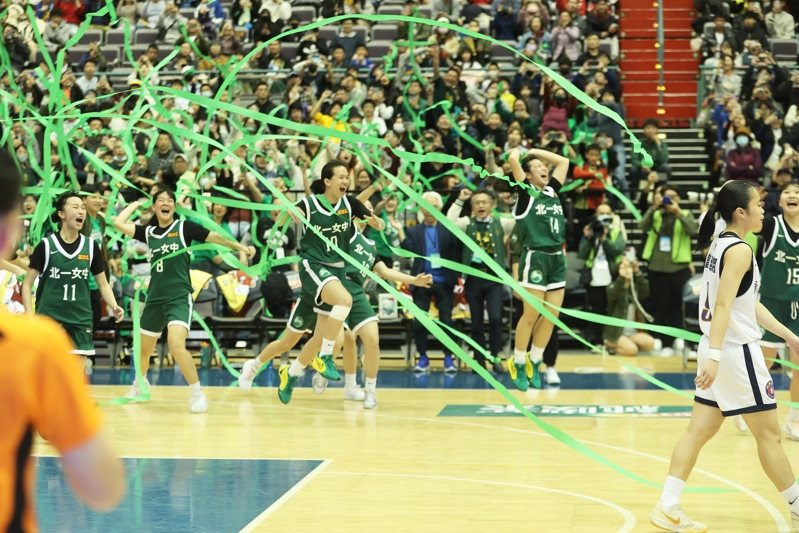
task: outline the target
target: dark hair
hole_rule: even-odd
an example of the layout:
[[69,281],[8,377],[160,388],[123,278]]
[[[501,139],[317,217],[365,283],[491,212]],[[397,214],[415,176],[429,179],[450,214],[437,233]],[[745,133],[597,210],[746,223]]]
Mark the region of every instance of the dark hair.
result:
[[177,202],[176,192],[172,189],[164,186],[160,186],[156,188],[152,195],[153,202],[155,202],[159,196],[165,193],[174,201]]
[[708,247],[711,241],[715,229],[716,213],[726,222],[731,222],[735,210],[739,208],[746,209],[751,200],[751,191],[755,189],[752,184],[743,180],[733,180],[726,183],[719,191],[715,198],[715,202],[706,213],[699,230],[698,240],[698,244],[701,250]]
[[71,198],[78,198],[82,203],[82,198],[80,194],[76,191],[69,190],[61,194],[57,199],[55,203],[55,212],[51,215],[51,219],[55,224],[60,224],[60,219],[57,213],[64,210],[66,201]]
[[785,191],[789,187],[793,186],[799,188],[799,182],[795,180],[791,180],[780,187],[780,194]]
[[649,118],[651,119],[647,119],[644,123],[644,127],[650,126],[659,127],[659,124],[657,120],[655,119]]
[[596,151],[601,153],[602,151],[601,147],[597,144],[593,143],[586,146],[585,151],[586,155],[589,151]]
[[85,195],[100,194],[101,196],[104,192],[104,188],[97,184],[88,184],[88,183],[81,186],[81,192]]
[[792,171],[788,168],[784,168],[784,167],[777,170],[776,175],[783,175],[785,174],[792,175]]
[[10,153],[3,148],[0,148],[0,216],[5,215],[12,211],[16,208],[19,201],[20,190],[22,183],[22,177]]
[[484,188],[481,187],[472,192],[472,198],[477,195],[481,194],[489,196],[489,197],[492,202],[497,200],[496,199],[496,194],[492,190]]
[[321,171],[320,178],[323,181],[332,178],[334,174],[334,169],[338,167],[342,167],[347,168],[347,165],[343,162],[339,160],[331,160],[323,166]]

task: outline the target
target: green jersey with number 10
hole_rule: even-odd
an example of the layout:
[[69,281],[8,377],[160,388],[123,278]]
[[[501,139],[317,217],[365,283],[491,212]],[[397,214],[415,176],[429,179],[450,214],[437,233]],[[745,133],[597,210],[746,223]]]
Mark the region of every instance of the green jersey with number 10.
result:
[[[352,209],[346,197],[342,197],[335,206],[331,206],[325,197],[318,195],[312,195],[300,201],[301,207],[305,212],[309,224],[333,243],[331,244],[345,252],[349,252],[349,240],[352,234]],[[300,243],[300,257],[309,261],[340,268],[344,268],[344,260],[331,245],[320,238],[315,231],[306,227]]]

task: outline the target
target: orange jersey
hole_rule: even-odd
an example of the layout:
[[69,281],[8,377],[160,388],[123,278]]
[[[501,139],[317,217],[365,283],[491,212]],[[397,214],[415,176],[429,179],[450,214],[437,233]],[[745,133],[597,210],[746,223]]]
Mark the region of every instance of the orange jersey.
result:
[[41,317],[22,316],[0,313],[0,531],[20,531],[28,533],[37,530],[33,503],[35,475],[30,455],[35,430],[54,445],[62,454],[88,441],[99,432],[101,421],[100,414],[89,394],[82,367],[75,356],[70,354],[73,347],[67,335],[54,321]]

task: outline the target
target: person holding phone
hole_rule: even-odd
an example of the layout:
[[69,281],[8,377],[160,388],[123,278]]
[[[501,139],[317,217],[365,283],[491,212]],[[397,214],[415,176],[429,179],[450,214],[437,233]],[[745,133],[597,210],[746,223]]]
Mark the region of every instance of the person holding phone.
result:
[[[639,226],[647,235],[641,259],[648,261],[648,273],[651,290],[649,305],[655,324],[682,327],[682,306],[681,299],[674,296],[681,294],[684,286],[692,274],[691,238],[698,233],[698,224],[690,211],[681,209],[679,192],[672,185],[663,185],[655,192],[652,205],[639,222]],[[665,347],[660,355],[669,356],[674,354],[674,349],[668,347],[667,343],[671,343],[671,338],[665,335],[656,333],[656,337],[661,339]],[[679,350],[681,343],[675,342],[674,348]]]

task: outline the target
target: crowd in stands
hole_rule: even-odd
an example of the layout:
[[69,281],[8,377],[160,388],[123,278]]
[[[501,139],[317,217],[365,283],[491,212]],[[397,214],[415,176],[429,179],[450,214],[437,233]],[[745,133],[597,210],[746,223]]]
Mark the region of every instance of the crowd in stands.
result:
[[[511,214],[515,198],[501,180],[480,178],[470,165],[434,162],[408,166],[391,151],[329,138],[257,140],[259,133],[297,135],[297,130],[262,120],[263,115],[381,138],[391,146],[412,152],[470,158],[490,172],[509,173],[504,156],[513,148],[541,147],[569,158],[571,190],[562,196],[569,216],[567,249],[586,262],[576,286],[585,288],[589,310],[642,319],[647,306],[660,324],[683,326],[675,292],[692,273],[690,240],[696,231],[695,213],[680,208],[681,193],[670,184],[669,149],[654,120],[647,123],[642,141],[654,164],[625,152],[621,126],[576,100],[535,67],[498,46],[448,28],[348,19],[335,26],[291,34],[252,54],[253,48],[277,35],[317,19],[342,14],[409,14],[466,28],[505,41],[525,57],[552,66],[590,96],[624,117],[619,70],[619,5],[605,0],[406,0],[186,0],[182,5],[166,0],[123,0],[115,7],[119,22],[112,26],[110,15],[91,15],[106,4],[95,0],[42,0],[36,4],[16,1],[9,4],[2,27],[10,66],[0,84],[12,97],[3,101],[3,128],[30,187],[61,178],[123,203],[160,184],[176,188],[182,205],[203,211],[188,194],[199,192],[262,203],[279,204],[265,181],[297,200],[329,159],[340,159],[348,165],[354,195],[366,191],[375,210],[386,220],[385,239],[375,235],[381,257],[391,264],[435,274],[433,289],[415,291],[414,298],[423,307],[436,298],[442,319],[458,305],[460,277],[427,261],[400,262],[391,245],[463,261],[463,247],[446,237],[432,246],[414,226],[439,224],[372,167],[366,158],[426,193],[444,215],[469,216],[476,205],[457,201],[465,184],[489,191],[488,201],[499,214]],[[750,29],[751,13],[731,32],[722,24],[724,39],[706,50],[719,66],[716,91],[706,120],[718,125],[718,148],[731,150],[719,160],[728,177],[767,177],[763,169],[797,168],[798,158],[785,148],[793,138],[799,81],[751,51],[768,45],[765,31],[783,31],[785,16],[757,17],[763,33]],[[214,203],[208,208],[209,218],[234,238],[283,257],[295,254],[299,227],[280,235],[272,231],[273,218],[251,210]],[[588,338],[626,355],[652,347],[650,341],[616,328],[584,327]],[[620,199],[608,190],[611,185],[640,208],[645,241],[637,253],[630,250]],[[107,244],[116,275],[146,271],[146,259],[136,254],[136,242]],[[67,50],[65,69],[54,73],[38,51],[39,35],[54,58],[90,15],[91,23],[75,50]],[[66,119],[68,138],[45,128],[31,113],[53,116],[65,105],[80,112]],[[229,268],[215,252],[194,253],[194,267],[216,275]],[[230,101],[240,107],[208,111],[203,99]],[[481,293],[493,332],[497,303]],[[32,216],[39,198],[35,192],[26,197],[22,209]],[[206,135],[212,142],[202,147],[191,135]],[[482,313],[472,321],[472,331],[482,331]],[[426,336],[417,331],[416,346],[423,353]],[[749,74],[739,78],[734,66],[749,65]],[[288,312],[284,301],[274,303],[279,316]],[[222,155],[219,145],[230,146],[235,155]],[[170,93],[171,88],[191,93],[191,98]]]
[[[713,141],[713,183],[726,179],[745,179],[770,187],[784,177],[799,178],[799,153],[796,149],[799,138],[799,71],[796,60],[797,40],[795,14],[799,9],[796,2],[776,0],[762,6],[759,2],[740,3],[719,1],[702,2],[694,28],[698,35],[696,44],[702,52],[707,93],[699,117],[699,125],[707,129]],[[785,44],[788,55],[781,51]]]

